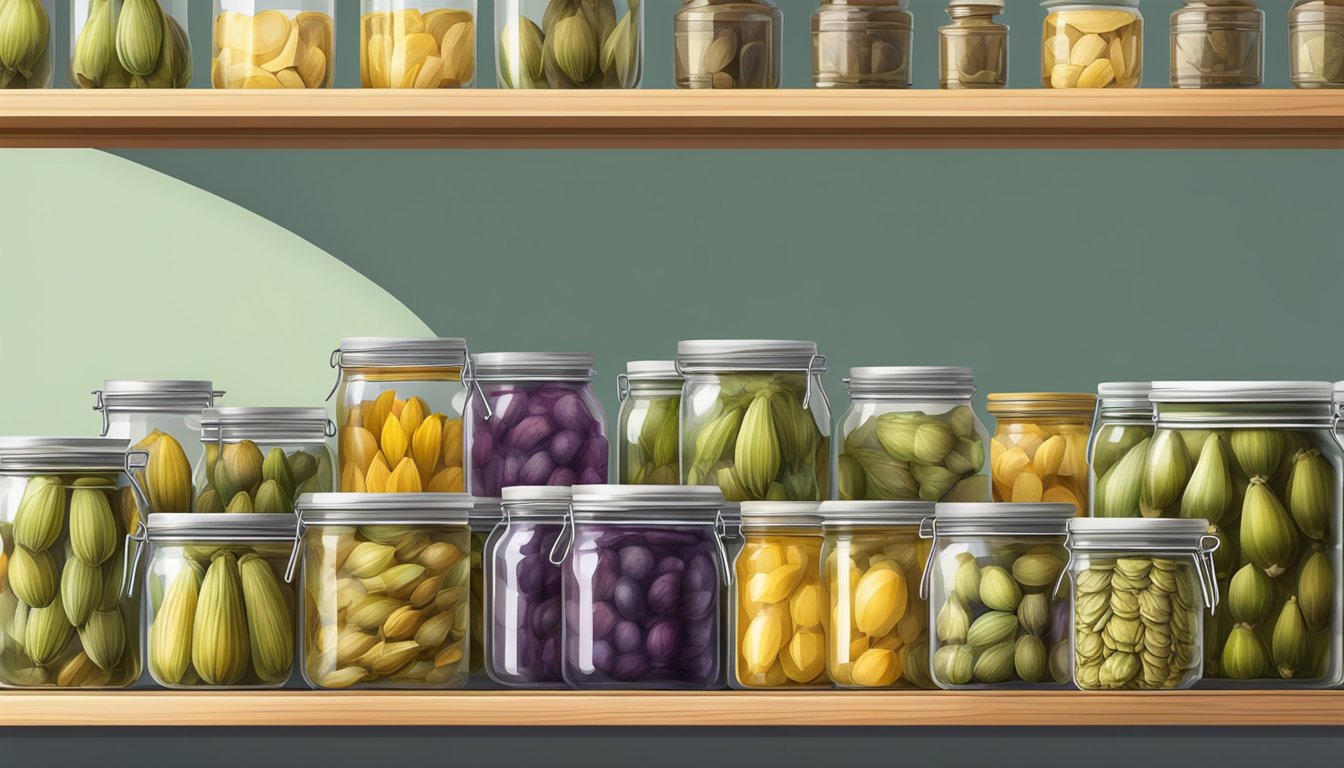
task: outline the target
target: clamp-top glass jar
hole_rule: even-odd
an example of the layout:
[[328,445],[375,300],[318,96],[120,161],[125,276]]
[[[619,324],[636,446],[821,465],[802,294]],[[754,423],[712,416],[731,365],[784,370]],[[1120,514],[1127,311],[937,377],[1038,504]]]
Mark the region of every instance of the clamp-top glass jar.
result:
[[812,16],[813,60],[813,81],[818,88],[908,88],[911,84],[911,71],[913,16],[907,9],[908,0],[822,0],[821,6]]
[[0,16],[0,38],[13,42],[0,51],[0,90],[50,88],[53,80],[54,21],[55,17],[52,0],[14,0]]
[[820,501],[829,497],[829,460],[830,407],[820,378],[828,369],[814,342],[765,340],[699,340],[679,342],[677,366],[685,378],[681,406],[681,479],[687,485],[717,484],[729,503],[751,500],[790,501]]
[[471,579],[469,652],[468,657],[470,675],[473,682],[489,682],[485,664],[485,639],[486,627],[485,618],[486,583],[484,575],[486,543],[502,520],[501,499],[489,497],[474,497],[475,501],[469,515]]
[[205,409],[201,415],[204,458],[197,465],[195,475],[197,494],[193,511],[199,513],[293,513],[295,500],[300,494],[330,492],[334,483],[331,457],[325,439],[334,435],[334,428],[323,408],[226,407]]
[[476,64],[476,0],[361,0],[360,45],[361,88],[428,89],[469,87],[474,83]]
[[1171,84],[1177,88],[1200,88],[1256,86],[1263,82],[1264,14],[1251,0],[1185,0],[1184,6],[1171,16]]
[[78,88],[186,88],[192,77],[192,54],[188,32],[188,0],[70,0],[70,82]]
[[1154,432],[1152,405],[1149,400],[1151,382],[1116,382],[1099,384],[1096,415],[1088,446],[1089,486],[1090,507],[1088,514],[1094,517],[1128,517],[1132,511],[1127,505],[1114,510],[1115,503],[1124,504],[1123,493],[1108,498],[1103,492],[1112,475],[1112,470],[1138,448],[1130,462],[1142,461]]
[[332,356],[332,366],[340,369],[339,379],[333,394],[337,396],[339,480],[341,492],[418,492],[461,493],[465,487],[463,415],[470,392],[469,352],[464,338],[345,338]]
[[616,444],[617,482],[623,484],[675,485],[678,481],[678,453],[680,401],[683,381],[673,361],[633,361],[628,363],[626,372],[618,377],[618,398],[621,403]]
[[947,12],[953,23],[940,28],[940,84],[943,89],[973,89],[1002,88],[1008,84],[1008,63],[1009,27],[996,20],[996,16],[1004,12],[1004,0],[950,0]]
[[1087,515],[1089,473],[1087,463],[1087,452],[1097,398],[1092,394],[1016,393],[989,395],[988,411],[997,418],[996,431],[991,444],[991,474],[993,482],[993,497],[996,502],[1033,503],[1073,503],[1079,516]]
[[1143,58],[1143,19],[1138,9],[1139,0],[1109,0],[1105,2],[1078,2],[1074,0],[1044,0],[1041,4],[1048,9],[1043,36],[1043,84],[1046,88],[1063,89],[1135,88],[1141,85]]
[[214,0],[214,56],[211,69],[213,87],[217,89],[325,89],[333,86],[335,38],[335,0]]
[[1290,74],[1293,85],[1298,88],[1344,88],[1344,6],[1336,0],[1295,0],[1290,12]]
[[779,87],[782,56],[782,13],[773,0],[684,0],[684,5],[674,15],[675,37],[675,83],[678,88],[707,89],[751,88],[770,89]]
[[840,499],[952,501],[985,502],[990,500],[985,458],[988,433],[975,414],[970,402],[976,391],[972,368],[934,367],[865,367],[852,369],[846,381],[852,403],[835,427],[836,477]]
[[509,0],[496,4],[495,17],[499,56],[497,73],[500,87],[517,89],[638,88],[642,77],[644,20],[643,3],[632,0]]

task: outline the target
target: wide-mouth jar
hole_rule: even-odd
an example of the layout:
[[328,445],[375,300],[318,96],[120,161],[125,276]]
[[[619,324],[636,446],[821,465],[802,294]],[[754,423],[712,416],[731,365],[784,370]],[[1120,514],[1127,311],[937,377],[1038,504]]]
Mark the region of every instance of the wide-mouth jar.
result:
[[79,88],[149,88],[172,89],[186,88],[192,77],[192,53],[188,30],[188,0],[70,0],[70,83]]
[[1250,0],[1186,0],[1183,7],[1171,16],[1171,85],[1177,88],[1200,88],[1256,86],[1263,82],[1264,60],[1264,13]]
[[1006,87],[1008,80],[1008,42],[1009,28],[995,18],[1004,11],[1004,0],[951,0],[946,9],[952,23],[940,28],[940,86],[944,89],[981,89]]
[[1139,11],[1140,0],[1111,0],[1107,2],[1076,2],[1072,0],[1043,0],[1042,5],[1047,9],[1043,37],[1043,86],[1054,89],[1136,88],[1141,85],[1143,57],[1143,18]]
[[205,452],[195,471],[197,493],[192,511],[198,513],[246,512],[267,513],[293,513],[295,498],[306,493],[323,493],[333,490],[334,480],[331,457],[325,441],[336,433],[323,408],[223,407],[205,409],[201,414],[201,440]]
[[629,361],[625,373],[618,376],[618,399],[620,403],[616,441],[617,483],[624,484],[675,485],[678,481],[678,466],[679,414],[683,379],[676,369],[675,360]]
[[683,6],[674,15],[675,83],[678,88],[707,89],[726,89],[737,88],[770,89],[779,87],[782,59],[782,12],[772,0],[684,0]]
[[911,85],[912,38],[914,21],[906,0],[822,0],[821,6],[812,16],[813,81],[818,88],[905,88]]
[[474,83],[476,68],[476,0],[362,0],[360,24],[360,60],[361,88],[430,89],[470,87]]
[[642,77],[644,38],[644,4],[636,0],[603,0],[599,2],[579,2],[575,0],[508,0],[495,5],[495,29],[498,54],[497,79],[500,87],[515,89],[638,89]]
[[215,0],[213,20],[213,57],[211,67],[212,86],[217,89],[324,89],[333,87],[335,40],[335,0]]
[[1049,393],[997,393],[989,395],[987,411],[996,418],[996,431],[991,443],[990,462],[994,501],[1020,503],[1071,503],[1080,517],[1088,514],[1088,475],[1087,454],[1097,400],[1093,394]]

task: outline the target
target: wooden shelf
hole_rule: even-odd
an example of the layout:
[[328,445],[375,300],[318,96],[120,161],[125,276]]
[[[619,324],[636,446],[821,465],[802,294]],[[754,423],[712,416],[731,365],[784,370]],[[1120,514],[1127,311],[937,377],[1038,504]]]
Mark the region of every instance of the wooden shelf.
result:
[[334,148],[863,148],[1344,148],[1344,91],[1184,91],[1149,89],[1102,91],[908,91],[892,92],[800,90],[737,92],[648,90],[623,92],[399,91],[336,90],[321,92],[241,91],[0,91],[0,147],[190,148],[223,147]]
[[691,693],[461,692],[200,692],[11,692],[0,693],[0,727],[30,726],[710,726],[1344,726],[1344,692],[1251,692],[1205,691],[1161,693],[996,692],[990,693],[933,692]]

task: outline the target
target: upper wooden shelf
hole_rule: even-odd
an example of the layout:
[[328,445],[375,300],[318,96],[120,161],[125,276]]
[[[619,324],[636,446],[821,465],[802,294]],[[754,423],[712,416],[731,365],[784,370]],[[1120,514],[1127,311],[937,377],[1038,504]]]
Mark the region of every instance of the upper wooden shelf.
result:
[[321,148],[1266,148],[1344,148],[1344,91],[1186,91],[1147,89],[1090,92],[1033,90],[991,91],[690,91],[650,90],[621,92],[389,91],[0,91],[0,147],[185,148],[234,147]]

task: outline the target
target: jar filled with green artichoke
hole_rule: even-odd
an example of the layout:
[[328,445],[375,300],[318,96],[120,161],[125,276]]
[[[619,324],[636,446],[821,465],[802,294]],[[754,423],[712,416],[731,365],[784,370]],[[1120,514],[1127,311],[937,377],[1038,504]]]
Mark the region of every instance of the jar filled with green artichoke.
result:
[[905,88],[911,86],[911,57],[913,16],[907,9],[907,0],[825,0],[812,18],[814,85],[825,88]]
[[621,404],[616,438],[617,464],[617,483],[624,484],[676,485],[678,481],[679,412],[681,396],[682,378],[676,369],[675,361],[633,361],[627,364],[626,372],[618,378],[618,394]]
[[972,89],[1001,88],[1007,85],[1008,73],[1008,27],[994,18],[1004,11],[1004,0],[950,0],[947,11],[952,23],[940,29],[940,51],[941,71],[940,84],[943,89]]
[[197,513],[294,513],[294,500],[304,493],[325,493],[334,490],[333,462],[325,441],[336,432],[324,408],[227,407],[204,409],[201,416],[203,455],[195,470],[196,491],[191,511]]
[[[1128,516],[1129,507],[1124,507],[1118,515],[1098,500],[1098,488],[1107,483],[1113,469],[1138,445],[1150,440],[1153,435],[1153,407],[1149,400],[1151,382],[1113,382],[1099,384],[1095,421],[1088,445],[1087,457],[1089,469],[1089,496],[1093,506],[1086,513],[1096,517]],[[1136,461],[1141,451],[1131,461]]]
[[1344,88],[1344,0],[1296,0],[1290,11],[1290,75],[1292,84],[1298,88]]
[[52,87],[52,54],[54,47],[53,22],[55,18],[51,0],[8,0],[0,5],[0,89],[31,89]]
[[1264,14],[1255,3],[1244,0],[1187,0],[1171,17],[1171,83],[1175,88],[1203,88],[1257,86],[1263,82]]
[[187,0],[70,0],[71,42],[70,81],[79,88],[186,88],[192,77],[192,53],[188,33]]
[[707,89],[751,88],[766,89],[779,87],[782,55],[782,13],[772,0],[684,0],[684,6],[676,12],[674,19],[675,37],[675,81],[678,88]]
[[498,56],[497,80],[500,87],[513,89],[638,88],[642,77],[643,43],[643,3],[639,0],[514,0],[497,6],[495,15]]

